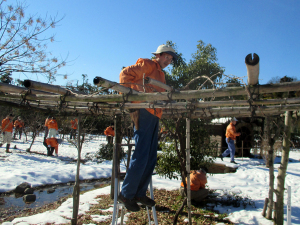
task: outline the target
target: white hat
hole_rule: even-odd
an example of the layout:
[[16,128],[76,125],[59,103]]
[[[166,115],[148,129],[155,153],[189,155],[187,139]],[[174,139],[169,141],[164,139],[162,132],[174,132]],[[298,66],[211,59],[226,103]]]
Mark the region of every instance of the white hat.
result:
[[163,45],[158,46],[157,50],[155,51],[157,52],[152,52],[152,54],[168,53],[168,54],[172,55],[174,60],[176,61],[178,57],[177,56],[176,52],[175,51],[171,46],[163,44]]
[[238,121],[234,116],[231,121]]

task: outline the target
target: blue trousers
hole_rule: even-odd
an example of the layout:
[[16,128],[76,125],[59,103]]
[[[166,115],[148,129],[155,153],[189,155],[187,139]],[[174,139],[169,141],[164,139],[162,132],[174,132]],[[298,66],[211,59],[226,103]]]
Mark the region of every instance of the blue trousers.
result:
[[228,150],[227,148],[223,153],[222,156],[225,157],[230,154],[231,160],[232,161],[234,161],[235,149],[234,140],[227,138],[226,137],[226,142],[228,146]]
[[154,169],[156,164],[157,158],[158,134],[159,122],[159,118],[155,116],[150,113],[145,109],[140,109],[139,122],[139,130],[134,129],[135,150],[130,161],[130,164],[123,183],[121,192],[124,197],[130,199],[137,197],[141,197],[145,196]]

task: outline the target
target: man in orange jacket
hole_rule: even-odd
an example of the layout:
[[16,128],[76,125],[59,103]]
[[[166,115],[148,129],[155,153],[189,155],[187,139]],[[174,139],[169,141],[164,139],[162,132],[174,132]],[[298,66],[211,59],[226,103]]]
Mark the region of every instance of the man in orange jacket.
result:
[[16,139],[16,134],[19,133],[19,139],[21,139],[23,127],[24,127],[24,122],[19,115],[17,120],[15,120],[14,125],[15,130],[14,135],[14,139]]
[[234,116],[231,120],[230,124],[227,127],[225,137],[226,135],[226,142],[228,146],[228,150],[227,148],[220,156],[220,157],[223,162],[223,158],[230,154],[231,160],[230,162],[236,164],[237,164],[234,160],[235,151],[235,147],[234,140],[236,140],[236,137],[241,135],[241,133],[237,132],[235,126],[237,121],[238,121]]
[[[139,211],[140,209],[137,202],[152,208],[155,205],[155,201],[146,196],[146,192],[151,179],[152,174],[156,164],[157,156],[158,136],[159,120],[162,115],[162,109],[147,109],[134,110],[130,115],[134,123],[134,130],[135,150],[132,156],[129,167],[124,180],[121,191],[118,197],[118,201],[123,203],[128,210],[133,211]],[[174,49],[170,46],[164,45],[160,45],[157,49],[157,51],[152,53],[156,56],[154,60],[139,58],[135,65],[130,66],[123,69],[120,74],[120,84],[141,92],[165,92],[165,90],[156,86],[144,83],[144,78],[151,78],[166,84],[165,76],[163,69],[177,59],[177,55]]]
[[[204,198],[208,196],[209,190],[204,188],[207,182],[207,176],[206,178],[207,169],[205,168],[200,168],[200,170],[191,170],[190,175],[190,185],[191,195],[191,199],[197,202],[199,202],[203,200]],[[183,197],[185,195],[184,186],[183,182],[181,182],[180,193]]]
[[78,120],[76,117],[75,119],[70,121],[71,125],[71,128],[70,139],[74,138],[73,139],[77,138],[76,137],[76,132],[78,124]]
[[107,127],[105,131],[104,130],[104,134],[105,134],[107,138],[108,144],[113,144],[113,139],[115,135],[114,128],[114,126],[112,125],[108,127]]
[[6,148],[6,152],[9,153],[10,144],[12,139],[13,123],[13,114],[9,114],[6,118],[2,120],[2,128],[1,126],[3,137],[3,143],[0,143],[0,146],[1,148],[4,143],[7,143]]

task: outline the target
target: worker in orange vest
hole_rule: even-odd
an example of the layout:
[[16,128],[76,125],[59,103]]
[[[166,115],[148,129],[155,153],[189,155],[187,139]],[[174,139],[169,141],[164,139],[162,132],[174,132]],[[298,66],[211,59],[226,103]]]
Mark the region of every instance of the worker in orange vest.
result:
[[47,124],[48,130],[49,128],[49,133],[48,137],[50,138],[52,137],[56,137],[56,136],[58,133],[58,127],[55,117],[52,117],[52,118],[48,120]]
[[6,118],[2,120],[2,125],[1,127],[2,131],[1,131],[3,135],[3,143],[0,143],[0,146],[1,148],[4,143],[7,143],[6,148],[6,152],[9,153],[10,144],[12,140],[13,122],[13,114],[9,114]]
[[53,153],[55,149],[55,156],[58,156],[58,145],[63,141],[60,139],[58,139],[54,137],[50,138],[47,138],[44,143],[45,147],[46,145],[47,151],[47,156],[53,156]]
[[76,132],[78,125],[78,120],[76,117],[75,119],[70,121],[71,125],[71,129],[70,138],[71,140],[73,136],[74,140],[76,137]]
[[14,135],[14,139],[16,139],[16,134],[19,133],[19,139],[21,139],[23,127],[24,127],[24,122],[19,115],[17,120],[15,120],[14,125],[15,130]]
[[230,124],[227,126],[226,131],[226,135],[225,133],[226,138],[226,142],[228,146],[228,147],[220,156],[220,157],[223,162],[223,158],[230,154],[231,161],[230,162],[234,164],[237,164],[234,159],[235,153],[235,145],[234,141],[236,140],[236,137],[241,135],[241,133],[240,132],[236,132],[236,127],[235,127],[238,120],[234,117],[231,120]]
[[[123,182],[121,191],[118,197],[118,201],[123,204],[128,210],[136,212],[140,210],[138,203],[151,207],[155,206],[155,201],[147,196],[146,194],[157,160],[157,153],[159,120],[162,116],[163,110],[159,108],[144,108],[142,109],[132,110],[130,113],[130,117],[134,123],[134,130],[135,150],[131,158],[130,163]],[[163,83],[166,83],[165,74],[162,70],[165,68],[178,58],[176,51],[170,45],[160,45],[154,53],[155,58],[149,59],[139,58],[136,63],[123,69],[120,74],[120,84],[134,90],[149,93],[158,92],[164,92],[165,89],[144,83],[144,79],[149,78],[154,79]]]
[[107,127],[104,132],[104,134],[105,134],[107,138],[108,144],[113,144],[113,139],[115,135],[114,128],[114,126],[112,125],[108,127]]
[[[204,188],[207,182],[207,176],[206,178],[207,169],[205,168],[200,168],[200,170],[191,170],[190,175],[190,184],[191,196],[191,200],[193,200],[197,202],[200,202],[201,201],[208,196],[209,190]],[[183,196],[185,196],[184,187],[183,181],[182,183],[181,181],[180,194]]]

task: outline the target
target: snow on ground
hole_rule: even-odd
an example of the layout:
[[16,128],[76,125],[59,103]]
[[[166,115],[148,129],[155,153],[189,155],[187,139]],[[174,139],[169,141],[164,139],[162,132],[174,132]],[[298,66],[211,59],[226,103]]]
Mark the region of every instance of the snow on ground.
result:
[[[0,192],[10,191],[23,182],[31,183],[33,187],[41,185],[63,183],[75,180],[76,168],[77,151],[74,145],[65,140],[59,147],[59,157],[49,157],[34,153],[30,154],[25,151],[29,146],[30,143],[25,141],[25,137],[22,137],[22,141],[18,140],[11,144],[12,148],[16,145],[18,149],[11,149],[12,153],[5,153],[5,145],[0,148],[0,165],[1,169],[0,178]],[[237,208],[230,206],[218,206],[216,209],[223,213],[228,213],[228,218],[233,222],[237,224],[253,224],[270,225],[274,223],[262,217],[261,213],[264,205],[264,200],[268,195],[269,171],[264,165],[264,161],[259,159],[240,158],[236,158],[236,162],[240,163],[236,173],[208,175],[208,187],[211,189],[217,189],[216,193],[222,194],[227,193],[235,193],[244,197],[249,197],[255,202],[255,207],[247,206],[245,210],[242,206]],[[291,186],[292,194],[291,202],[292,206],[292,224],[300,224],[300,189],[298,188],[300,181],[300,151],[290,151],[290,162],[288,166],[286,180],[286,185]],[[38,214],[33,216],[14,219],[13,221],[3,223],[4,225],[21,224],[43,224],[55,222],[57,224],[69,222],[63,216],[71,217],[72,213],[72,199],[67,199],[58,209]],[[98,163],[94,160],[80,165],[80,179],[97,179],[111,176],[111,161],[106,161],[102,163]],[[84,214],[95,201],[96,196],[103,194],[109,194],[111,187],[106,187],[84,193],[80,198],[80,203],[79,214]],[[90,136],[90,140],[84,143],[81,155],[81,159],[87,159],[98,151],[101,143],[105,143],[105,136]],[[154,188],[161,188],[169,190],[175,190],[179,188],[180,180],[170,180],[154,175],[153,178],[153,184]],[[46,149],[42,143],[43,137],[39,136],[32,147],[31,151],[46,154]],[[104,220],[109,217],[94,215],[94,220],[99,221]],[[275,164],[275,179],[276,177],[279,164]],[[229,163],[230,159],[225,157],[224,162]],[[285,204],[287,197],[287,193],[285,193]],[[222,162],[218,158],[215,162]],[[124,164],[120,168],[124,170]]]

